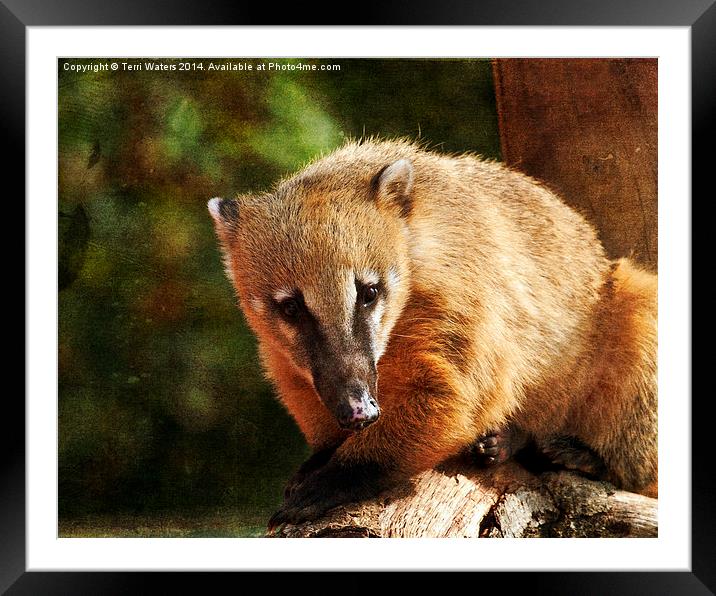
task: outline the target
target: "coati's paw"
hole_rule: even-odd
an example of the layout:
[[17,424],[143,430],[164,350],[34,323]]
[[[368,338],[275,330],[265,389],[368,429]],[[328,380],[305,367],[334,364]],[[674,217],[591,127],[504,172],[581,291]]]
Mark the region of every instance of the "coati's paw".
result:
[[281,507],[270,519],[268,525],[268,532],[272,534],[277,527],[287,524],[298,524],[317,519],[329,510],[340,505],[363,500],[374,496],[387,486],[389,477],[380,465],[368,462],[357,464],[348,464],[331,459],[327,464],[307,474],[301,482],[294,486]]
[[312,473],[324,466],[330,459],[336,450],[338,445],[319,450],[313,453],[299,468],[294,475],[290,478],[285,487],[284,492],[284,498],[288,499],[306,479]]
[[500,447],[500,435],[497,433],[482,436],[476,441],[472,447],[472,454],[478,464],[482,466],[488,466],[495,465],[510,458],[505,449]]
[[267,533],[270,534],[274,533],[276,529],[284,525],[289,524],[294,525],[317,519],[331,507],[327,504],[322,504],[320,498],[312,499],[295,499],[296,491],[293,491],[291,498],[287,499],[278,511],[276,511],[270,519],[267,525]]
[[600,479],[605,477],[607,472],[606,466],[602,458],[587,446],[574,437],[558,436],[538,441],[538,450],[554,464],[583,474],[589,477]]
[[487,434],[481,437],[471,446],[470,451],[477,464],[483,467],[493,466],[508,460],[518,451],[526,445],[528,439],[526,433],[514,427],[507,427]]

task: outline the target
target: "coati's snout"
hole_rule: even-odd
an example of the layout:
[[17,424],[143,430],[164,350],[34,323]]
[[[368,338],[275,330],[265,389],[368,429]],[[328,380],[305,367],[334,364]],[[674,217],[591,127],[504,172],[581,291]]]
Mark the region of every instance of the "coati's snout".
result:
[[352,430],[359,430],[375,422],[380,417],[380,408],[376,396],[377,375],[374,368],[368,375],[348,376],[339,367],[329,366],[313,370],[313,379],[316,390],[324,404],[331,412],[340,426],[345,429]]

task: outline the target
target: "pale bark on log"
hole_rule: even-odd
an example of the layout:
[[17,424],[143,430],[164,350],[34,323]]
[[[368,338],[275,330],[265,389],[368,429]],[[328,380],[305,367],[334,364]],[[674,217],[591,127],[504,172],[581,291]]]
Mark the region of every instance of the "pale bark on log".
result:
[[536,476],[515,462],[508,462],[489,470],[482,470],[456,460],[436,469],[425,472],[369,501],[336,508],[318,520],[298,525],[286,525],[275,532],[274,537],[585,537],[657,537],[657,499],[615,489],[610,483],[589,480],[571,471],[546,472]]

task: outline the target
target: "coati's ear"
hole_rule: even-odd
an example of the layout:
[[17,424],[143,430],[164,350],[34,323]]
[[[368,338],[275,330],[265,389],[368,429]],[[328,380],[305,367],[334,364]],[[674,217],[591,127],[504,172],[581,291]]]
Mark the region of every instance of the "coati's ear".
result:
[[406,159],[401,159],[393,163],[384,167],[377,173],[372,182],[372,185],[377,203],[384,203],[391,202],[399,208],[402,216],[406,216],[411,212],[414,174],[412,163]]
[[209,200],[207,206],[216,226],[217,232],[224,234],[229,229],[238,221],[239,213],[239,207],[237,199],[224,199],[216,197]]

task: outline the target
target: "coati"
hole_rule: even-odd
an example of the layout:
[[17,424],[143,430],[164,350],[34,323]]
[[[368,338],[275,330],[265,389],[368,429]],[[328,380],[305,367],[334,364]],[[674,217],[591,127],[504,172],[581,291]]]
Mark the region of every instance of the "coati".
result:
[[625,489],[655,495],[657,474],[657,277],[625,259],[609,261],[592,226],[544,185],[501,164],[469,154],[454,156],[435,153],[408,141],[354,140],[277,184],[270,192],[208,201],[228,272],[248,323],[258,337],[260,355],[267,374],[314,451],[288,487],[285,501],[270,525],[308,520],[339,504],[370,497],[401,478],[435,466],[449,457],[471,448],[487,464],[503,461],[528,440],[536,441],[552,459],[566,466],[586,470]]

